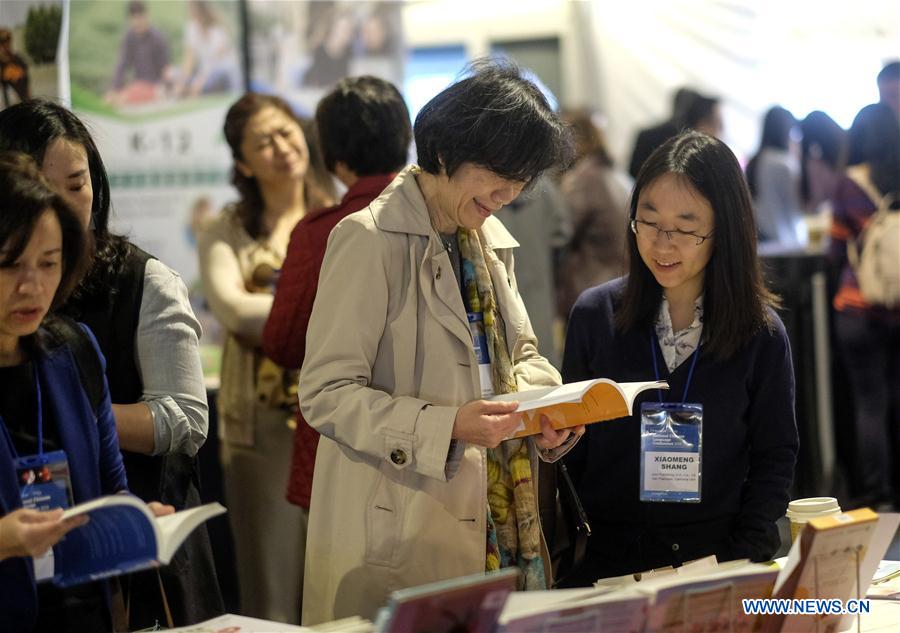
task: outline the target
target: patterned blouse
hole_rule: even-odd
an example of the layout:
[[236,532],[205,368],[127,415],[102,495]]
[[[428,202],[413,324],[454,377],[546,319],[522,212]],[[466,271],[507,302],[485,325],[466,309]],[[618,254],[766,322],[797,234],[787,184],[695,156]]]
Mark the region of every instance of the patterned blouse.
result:
[[663,295],[655,326],[655,330],[666,365],[670,373],[676,369],[683,361],[689,358],[699,345],[702,333],[703,315],[703,299],[702,294],[695,302],[693,322],[686,328],[675,333],[673,328],[667,299]]

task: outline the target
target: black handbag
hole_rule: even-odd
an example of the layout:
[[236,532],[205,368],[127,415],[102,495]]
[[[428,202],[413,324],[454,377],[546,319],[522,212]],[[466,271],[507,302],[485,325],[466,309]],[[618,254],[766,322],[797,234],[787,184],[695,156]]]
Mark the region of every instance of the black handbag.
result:
[[572,480],[564,463],[559,461],[553,464],[541,463],[540,479],[541,517],[547,539],[554,579],[553,587],[559,586],[581,566],[585,556],[588,538],[591,534],[591,527]]

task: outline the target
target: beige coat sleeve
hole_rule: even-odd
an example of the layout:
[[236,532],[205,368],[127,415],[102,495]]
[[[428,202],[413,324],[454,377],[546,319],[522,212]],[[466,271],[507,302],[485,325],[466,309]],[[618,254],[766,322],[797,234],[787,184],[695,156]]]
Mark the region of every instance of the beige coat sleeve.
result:
[[[386,325],[390,284],[400,282],[389,278],[390,251],[389,238],[375,227],[371,216],[356,214],[345,219],[332,231],[321,270],[317,293],[307,332],[307,346],[299,383],[299,397],[304,418],[321,434],[371,459],[392,461],[396,467],[411,468],[420,474],[442,480],[447,480],[446,465],[457,407],[436,406],[415,397],[396,397],[372,387],[373,371]],[[394,451],[403,451],[403,464],[391,459]]]

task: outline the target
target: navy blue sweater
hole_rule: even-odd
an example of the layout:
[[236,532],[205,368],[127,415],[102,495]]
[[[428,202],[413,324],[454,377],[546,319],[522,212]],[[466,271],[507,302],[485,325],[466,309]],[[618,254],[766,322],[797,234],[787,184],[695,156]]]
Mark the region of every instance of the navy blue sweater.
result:
[[[640,402],[658,400],[657,391],[646,392],[637,399],[632,417],[589,425],[585,436],[565,458],[593,528],[580,582],[585,584],[600,577],[619,575],[680,563],[714,553],[720,560],[747,558],[757,561],[770,559],[781,544],[775,522],[786,511],[798,446],[794,409],[794,380],[789,343],[783,324],[774,312],[770,312],[773,328],[760,331],[725,363],[701,351],[686,401],[704,405],[701,498],[700,504],[640,502]],[[650,348],[652,338],[662,380],[669,380],[670,390],[662,393],[665,401],[681,401],[690,365],[689,359],[669,374],[651,328],[623,333],[615,330],[615,315],[624,287],[623,278],[585,291],[575,305],[569,321],[562,374],[566,383],[600,377],[610,378],[620,382],[653,380],[654,373]]]

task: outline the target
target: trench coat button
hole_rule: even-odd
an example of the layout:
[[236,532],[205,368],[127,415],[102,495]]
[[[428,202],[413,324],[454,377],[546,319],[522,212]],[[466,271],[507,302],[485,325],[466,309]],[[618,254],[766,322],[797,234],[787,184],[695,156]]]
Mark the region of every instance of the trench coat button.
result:
[[441,267],[438,267],[435,279],[440,280],[441,278]]
[[401,449],[394,449],[391,453],[390,457],[392,462],[397,465],[401,465],[405,464],[407,460],[407,456],[405,451]]
[[678,543],[674,543],[671,547],[673,551],[677,551],[676,552],[680,549],[680,547]]

